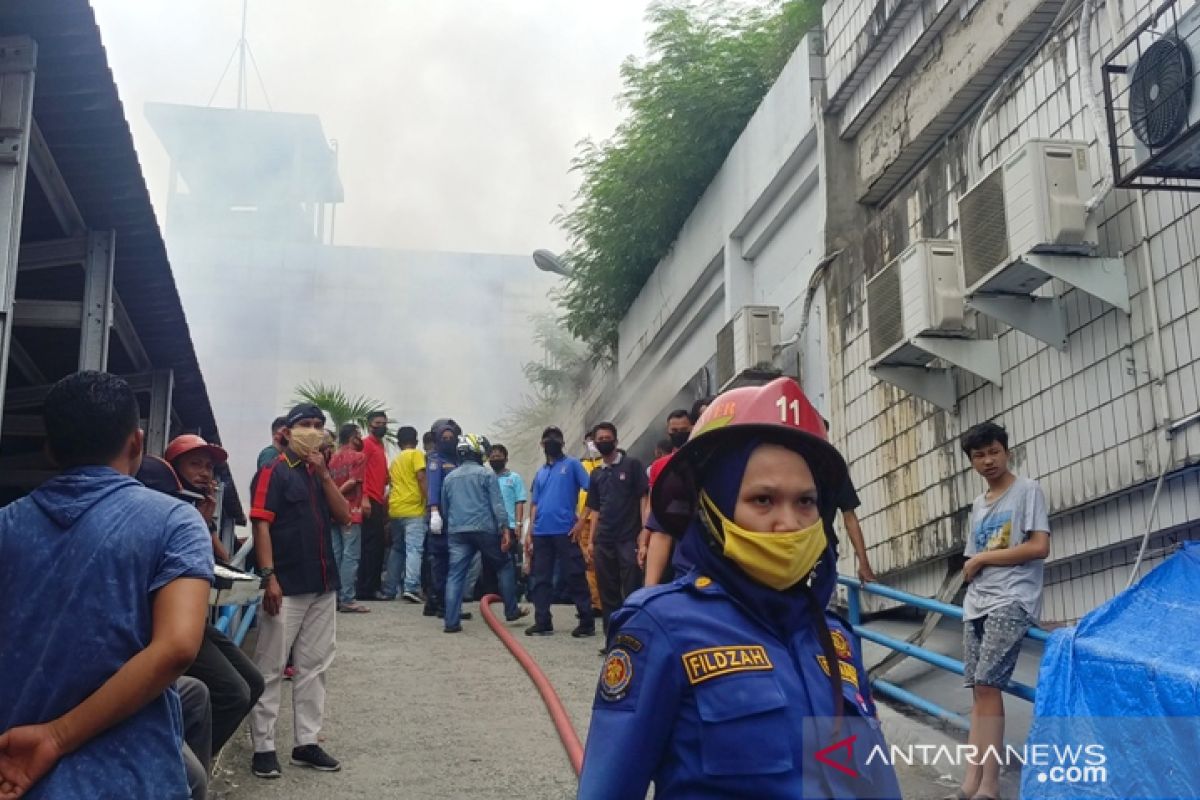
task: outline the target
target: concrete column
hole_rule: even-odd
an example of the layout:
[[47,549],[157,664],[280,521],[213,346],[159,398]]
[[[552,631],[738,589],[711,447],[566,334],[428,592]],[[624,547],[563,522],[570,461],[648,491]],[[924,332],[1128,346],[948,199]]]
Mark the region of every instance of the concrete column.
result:
[[728,237],[724,249],[723,275],[724,289],[724,321],[730,321],[740,307],[753,304],[753,263],[743,258],[743,243],[740,238]]

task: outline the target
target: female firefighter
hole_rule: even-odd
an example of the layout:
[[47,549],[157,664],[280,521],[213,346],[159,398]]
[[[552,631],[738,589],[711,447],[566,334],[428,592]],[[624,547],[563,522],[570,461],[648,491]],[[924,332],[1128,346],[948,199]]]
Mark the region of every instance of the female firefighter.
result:
[[679,540],[676,559],[690,570],[674,582],[635,593],[611,619],[607,652],[595,697],[579,790],[582,800],[642,798],[653,781],[656,798],[899,798],[900,792],[877,721],[857,641],[844,623],[824,610],[836,583],[836,553],[831,525],[837,488],[849,477],[843,457],[826,441],[823,421],[793,380],[780,378],[765,386],[734,389],[715,399],[659,477],[651,496],[656,519]]

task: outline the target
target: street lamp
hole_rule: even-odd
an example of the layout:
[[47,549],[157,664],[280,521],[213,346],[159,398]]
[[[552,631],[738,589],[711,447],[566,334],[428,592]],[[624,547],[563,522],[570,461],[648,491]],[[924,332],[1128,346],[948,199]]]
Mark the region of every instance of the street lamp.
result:
[[552,273],[569,278],[573,276],[572,270],[565,265],[559,257],[552,252],[546,249],[537,249],[532,254],[533,260],[538,269],[547,272]]

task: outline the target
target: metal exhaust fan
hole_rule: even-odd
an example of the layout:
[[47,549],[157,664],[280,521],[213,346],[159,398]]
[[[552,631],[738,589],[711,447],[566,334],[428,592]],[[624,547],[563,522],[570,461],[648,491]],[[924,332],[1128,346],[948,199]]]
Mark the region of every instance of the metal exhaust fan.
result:
[[1192,98],[1192,58],[1186,44],[1174,36],[1166,35],[1154,42],[1136,63],[1129,89],[1129,113],[1132,130],[1138,141],[1152,151],[1169,145],[1187,125]]

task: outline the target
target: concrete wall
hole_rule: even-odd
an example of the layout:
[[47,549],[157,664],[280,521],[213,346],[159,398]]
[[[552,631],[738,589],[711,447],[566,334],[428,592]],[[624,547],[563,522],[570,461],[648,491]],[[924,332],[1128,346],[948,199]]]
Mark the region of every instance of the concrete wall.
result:
[[614,420],[626,445],[644,457],[665,427],[665,413],[674,407],[687,405],[702,392],[692,380],[714,358],[717,332],[739,307],[758,302],[781,306],[785,313],[785,337],[799,328],[798,311],[811,273],[823,251],[823,201],[820,179],[820,162],[811,87],[820,72],[814,57],[817,39],[805,39],[763,101],[680,232],[671,252],[660,262],[619,326],[618,358],[614,371],[597,373],[571,415],[578,430],[601,419]]
[[[1098,211],[1103,248],[1125,258],[1133,314],[1127,315],[1067,286],[1057,285],[1068,311],[1069,344],[1065,353],[982,317],[979,334],[999,337],[1004,388],[959,373],[959,413],[947,413],[875,379],[869,371],[864,283],[917,237],[957,238],[957,199],[968,187],[970,115],[958,114],[957,130],[917,156],[924,165],[892,188],[893,197],[873,210],[831,196],[827,226],[830,249],[845,248],[829,272],[828,295],[831,401],[834,435],[850,462],[863,500],[862,517],[874,568],[894,584],[932,595],[948,568],[945,557],[962,551],[971,500],[982,488],[955,442],[959,432],[977,422],[994,418],[1009,427],[1016,470],[1042,482],[1052,509],[1053,545],[1047,575],[1045,620],[1072,621],[1122,588],[1147,523],[1154,479],[1167,472],[1153,527],[1152,564],[1173,539],[1196,536],[1200,507],[1200,482],[1190,467],[1200,459],[1200,425],[1187,428],[1167,442],[1164,427],[1200,410],[1200,199],[1176,192],[1147,193],[1152,280],[1146,282],[1133,252],[1142,237],[1131,192],[1112,191]],[[1032,137],[1059,137],[1091,141],[1091,168],[1097,188],[1103,179],[1097,135],[1085,106],[1081,69],[1098,69],[1097,54],[1108,54],[1112,39],[1103,9],[1093,23],[1093,53],[1080,53],[1077,17],[1043,46],[992,110],[982,129],[983,173]],[[973,62],[975,73],[919,72],[905,78],[923,105],[888,108],[901,95],[893,93],[856,141],[827,144],[827,157],[856,165],[859,186],[868,186],[894,151],[882,146],[882,138],[903,111],[912,121],[937,118],[953,100],[951,91],[934,92],[938,80],[972,81],[992,59]],[[930,59],[995,44],[979,30],[995,30],[996,17],[1020,5],[1002,0],[980,0],[966,21],[951,21],[937,37]],[[1158,354],[1150,304],[1161,318],[1167,418],[1155,409]],[[1120,38],[1148,13],[1149,4],[1127,2],[1116,15],[1125,22]],[[846,45],[833,40],[828,52],[842,52]],[[840,119],[825,126],[839,131]]]

